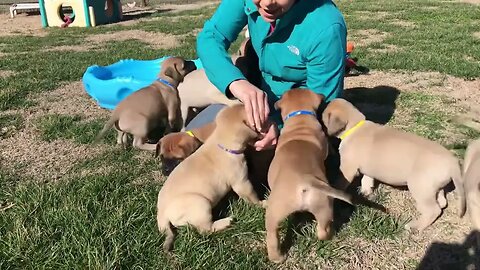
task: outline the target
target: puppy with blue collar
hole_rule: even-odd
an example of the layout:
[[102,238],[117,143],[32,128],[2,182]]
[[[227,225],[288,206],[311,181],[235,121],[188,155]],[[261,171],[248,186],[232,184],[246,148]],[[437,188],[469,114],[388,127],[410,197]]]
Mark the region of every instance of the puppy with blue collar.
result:
[[324,95],[319,95],[307,89],[293,89],[286,92],[274,106],[279,109],[284,120],[284,126],[279,137],[274,156],[268,172],[268,182],[271,192],[267,200],[267,204],[265,221],[267,235],[266,241],[269,260],[279,264],[284,261],[286,257],[279,249],[279,224],[292,213],[299,211],[306,211],[313,214],[317,222],[317,237],[322,240],[331,238],[331,224],[333,220],[333,197],[351,203],[350,195],[329,185],[326,174],[326,169],[324,163],[328,154],[328,142],[315,113],[324,99]]
[[110,118],[94,141],[99,141],[110,128],[114,127],[117,131],[117,144],[125,145],[127,142],[127,134],[133,135],[133,147],[143,150],[155,151],[156,144],[147,143],[147,137],[149,133],[163,123],[166,127],[165,135],[174,130],[180,130],[182,125],[182,119],[180,113],[180,100],[177,88],[187,74],[196,69],[194,61],[187,61],[180,57],[171,57],[163,61],[158,79],[150,85],[139,90],[131,94],[121,101],[113,111]]

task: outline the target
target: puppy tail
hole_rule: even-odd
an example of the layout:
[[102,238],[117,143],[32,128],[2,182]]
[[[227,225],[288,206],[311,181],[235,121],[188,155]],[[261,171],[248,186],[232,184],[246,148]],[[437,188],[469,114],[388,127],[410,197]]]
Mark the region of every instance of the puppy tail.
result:
[[319,181],[321,180],[316,178],[312,179],[311,183],[314,188],[329,196],[334,198],[339,199],[353,205],[352,199],[351,195],[341,190],[337,189],[334,188],[325,183]]
[[107,121],[103,128],[99,133],[94,140],[94,143],[98,143],[104,136],[106,132],[114,126],[117,120],[117,118],[113,116]]
[[460,166],[457,160],[454,165],[453,167],[452,165],[452,174],[451,172],[453,182],[455,186],[457,194],[458,194],[460,200],[459,207],[459,217],[463,217],[466,211],[466,200],[464,187],[462,173]]
[[163,245],[163,249],[165,252],[169,252],[172,250],[175,237],[176,233],[176,230],[170,222],[169,220],[165,219],[159,215],[157,217],[157,222],[158,228],[160,232],[165,234],[165,241]]

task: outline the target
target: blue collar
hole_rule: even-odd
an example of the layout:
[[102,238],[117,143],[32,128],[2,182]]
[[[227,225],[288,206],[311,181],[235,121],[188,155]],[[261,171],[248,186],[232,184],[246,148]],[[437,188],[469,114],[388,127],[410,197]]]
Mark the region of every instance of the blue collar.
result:
[[172,87],[170,88],[175,88],[171,83],[161,78],[157,78],[156,81],[160,82],[166,85]]
[[284,121],[285,121],[290,118],[295,116],[302,115],[309,115],[316,116],[315,112],[311,111],[303,110],[300,110],[292,112],[285,117]]

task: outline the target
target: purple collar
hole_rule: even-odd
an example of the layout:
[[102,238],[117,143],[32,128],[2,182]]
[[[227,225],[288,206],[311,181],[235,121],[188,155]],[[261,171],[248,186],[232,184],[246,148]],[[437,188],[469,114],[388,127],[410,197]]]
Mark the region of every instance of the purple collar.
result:
[[227,152],[232,154],[239,155],[244,153],[244,150],[233,150],[226,148],[222,145],[221,144],[217,144],[218,147],[223,150]]

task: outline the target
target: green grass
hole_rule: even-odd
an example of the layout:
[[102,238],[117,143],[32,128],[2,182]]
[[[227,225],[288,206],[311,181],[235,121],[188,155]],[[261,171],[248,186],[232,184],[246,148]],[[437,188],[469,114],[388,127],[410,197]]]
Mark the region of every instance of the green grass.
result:
[[[78,116],[62,115],[52,114],[54,115],[46,115],[38,119],[37,128],[40,132],[40,138],[45,141],[51,142],[57,139],[71,139],[77,143],[84,144],[89,144],[93,142],[95,137],[101,129],[105,123],[104,119],[86,121],[82,121],[82,117]],[[112,143],[111,136],[109,142]]]
[[[233,215],[235,219],[233,226],[224,232],[208,235],[201,235],[191,228],[180,228],[173,255],[165,255],[161,249],[164,237],[158,233],[155,220],[157,195],[162,183],[154,180],[152,172],[160,171],[160,161],[138,151],[115,149],[76,163],[67,175],[56,181],[43,183],[8,169],[0,163],[0,269],[86,269],[276,269],[266,258],[264,222],[264,210],[235,199],[221,212]],[[189,58],[196,58],[194,30],[202,27],[204,22],[213,12],[212,7],[177,13],[156,13],[140,24],[89,28],[48,29],[45,37],[28,36],[0,37],[1,50],[0,67],[13,71],[14,76],[0,77],[0,128],[8,128],[0,133],[0,140],[13,136],[27,125],[20,112],[4,114],[5,110],[36,109],[31,97],[78,81],[87,67],[94,64],[107,65],[122,59],[152,59],[167,55],[177,55]],[[374,29],[388,34],[384,40],[365,46],[357,46],[354,55],[360,58],[360,64],[376,70],[436,71],[469,79],[480,76],[480,69],[470,59],[480,61],[480,40],[471,35],[480,28],[480,6],[422,0],[413,2],[405,0],[353,1],[339,0],[337,4],[345,15],[350,36],[359,36],[359,30]],[[401,238],[406,217],[411,215],[394,216],[359,206],[331,241],[316,240],[314,222],[293,229],[294,240],[285,269],[320,269],[326,263],[343,264],[340,258],[356,247],[351,239],[360,239],[374,245],[379,241],[409,241]],[[457,124],[450,120],[459,109],[454,99],[420,92],[402,92],[395,101],[398,110],[390,124],[440,142],[461,156],[467,144],[471,139],[480,137],[479,132]],[[32,121],[40,139],[47,143],[62,139],[78,144],[90,144],[103,125],[105,119],[87,120],[81,115],[47,114]],[[67,51],[49,52],[44,50],[65,45],[82,45],[88,36],[133,29],[177,35],[180,45],[171,49],[153,49],[140,40],[112,41],[88,52]],[[389,102],[382,96],[367,100],[377,105]],[[393,25],[392,20],[408,21],[413,27]],[[388,195],[379,191],[377,201],[382,203],[388,200]],[[389,45],[397,46],[397,51],[376,52]],[[114,145],[113,130],[103,143]],[[282,228],[282,237],[294,219],[289,219]],[[419,262],[412,258],[405,267],[413,268]],[[230,52],[237,51],[240,39],[230,47]],[[386,12],[383,18],[375,17],[376,12]],[[180,20],[178,16],[199,16]],[[32,150],[33,155],[42,155]]]
[[[156,199],[160,184],[149,178],[149,172],[156,169],[158,164],[154,159],[142,162],[134,158],[134,151],[115,150],[79,164],[73,171],[72,177],[55,183],[40,184],[0,170],[0,206],[14,204],[0,215],[0,269],[20,268],[24,269],[43,268],[78,269],[93,268],[97,269],[114,268],[157,268],[162,265],[166,269],[265,269],[273,266],[266,260],[264,242],[264,210],[241,201],[234,201],[226,212],[234,216],[235,221],[232,227],[223,232],[209,235],[201,235],[191,228],[181,228],[175,243],[174,255],[166,256],[160,249],[164,239],[158,232],[156,226]],[[295,233],[297,238],[291,251],[298,254],[313,253],[326,259],[335,257],[343,245],[341,241],[317,241],[315,237],[314,226],[310,224]],[[345,232],[355,233],[361,230],[360,225],[372,237],[386,234],[393,238],[399,231],[391,229],[393,221],[385,221],[391,218],[381,214],[368,214],[369,221],[362,215],[370,211],[361,208],[359,212],[345,228]],[[100,169],[107,164],[115,164],[115,169],[110,172],[100,172],[82,177],[76,176],[76,171],[87,167],[91,169]],[[131,180],[137,178],[148,178],[140,184]],[[343,233],[338,237],[348,237],[347,233]]]
[[[467,78],[472,78],[480,76],[480,69],[477,64],[480,59],[480,39],[474,37],[473,33],[478,32],[480,17],[480,6],[426,0],[416,1],[390,1],[386,0],[376,1],[367,0],[359,2],[339,1],[339,6],[346,17],[347,26],[351,34],[355,35],[356,31],[366,29],[373,29],[390,34],[384,40],[367,46],[359,46],[353,53],[361,59],[361,63],[376,69],[396,69],[430,71],[436,71]],[[389,44],[397,46],[399,50],[394,52],[378,53],[371,48],[382,48]],[[411,23],[415,27],[401,27],[392,23],[393,19]],[[386,12],[387,16],[377,19],[374,15],[378,12]],[[358,14],[359,11],[370,12],[371,16]],[[476,64],[466,59],[466,57],[476,60]],[[427,8],[429,7],[437,7],[433,10]]]
[[0,115],[0,139],[2,139],[10,137],[14,135],[15,133],[23,128],[24,122],[22,115],[18,114],[8,114],[6,115]]

